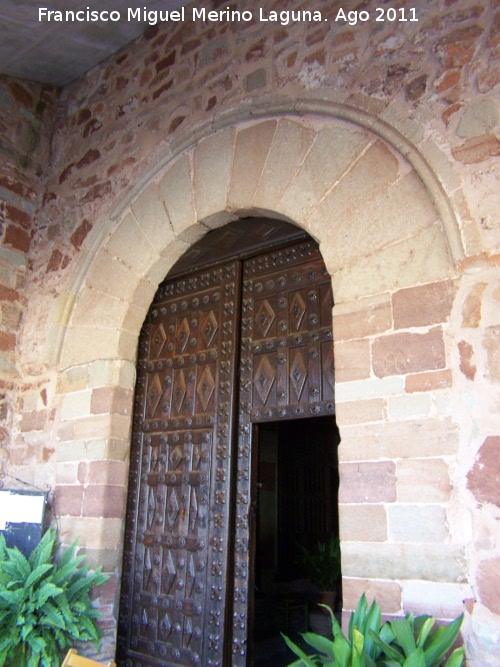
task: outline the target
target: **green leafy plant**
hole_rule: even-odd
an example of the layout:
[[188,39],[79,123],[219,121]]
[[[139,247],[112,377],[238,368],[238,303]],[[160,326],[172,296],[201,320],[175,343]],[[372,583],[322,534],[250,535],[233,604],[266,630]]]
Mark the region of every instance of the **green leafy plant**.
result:
[[[382,664],[387,667],[441,667],[443,661],[457,639],[463,618],[463,614],[448,625],[435,627],[437,619],[427,616],[422,616],[415,618],[411,613],[404,618],[396,619],[387,622],[394,635],[394,640],[388,644],[383,638],[374,634],[371,638],[381,650],[386,658]],[[444,664],[444,667],[462,667],[464,660],[464,649],[461,647],[454,650]]]
[[336,591],[341,572],[341,560],[339,539],[338,535],[332,534],[329,540],[325,541],[317,541],[315,547],[311,549],[301,546],[302,560],[307,575],[311,582],[317,585],[321,591]]
[[428,616],[414,618],[411,614],[404,618],[394,619],[381,625],[381,610],[375,600],[368,609],[366,597],[363,593],[350,619],[347,637],[343,633],[331,609],[329,609],[332,623],[332,639],[312,632],[302,633],[302,640],[314,650],[310,654],[283,634],[285,642],[298,658],[288,667],[316,667],[323,665],[330,667],[462,667],[464,660],[464,651],[463,647],[455,649],[443,664],[457,638],[463,618],[459,617],[450,624],[437,627],[435,619]]
[[103,584],[109,577],[101,574],[101,567],[90,573],[88,566],[81,566],[85,556],[74,556],[76,541],[65,552],[59,562],[54,562],[56,530],[51,527],[27,560],[17,548],[7,548],[3,535],[0,535],[0,667],[11,665],[18,667],[53,667],[60,664],[61,651],[68,648],[75,640],[92,641],[97,646],[101,635],[95,620],[101,615],[92,605],[89,595],[91,588]]

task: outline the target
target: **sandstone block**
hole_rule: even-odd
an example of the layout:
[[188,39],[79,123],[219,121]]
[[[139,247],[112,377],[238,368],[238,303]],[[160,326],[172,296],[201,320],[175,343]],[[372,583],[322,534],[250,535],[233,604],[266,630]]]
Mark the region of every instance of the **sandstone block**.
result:
[[197,223],[198,219],[194,203],[194,196],[190,163],[189,156],[185,155],[177,159],[168,170],[160,182],[158,187],[173,228],[177,236],[182,239],[184,238],[183,234],[191,227]]
[[441,620],[453,620],[463,612],[464,600],[471,597],[470,585],[465,584],[443,583],[419,581],[406,581],[401,583],[405,613],[412,613],[416,616],[421,615],[430,615]]
[[88,517],[76,518],[62,516],[59,521],[61,542],[65,545],[69,545],[74,540],[78,538],[79,547],[86,549],[116,549],[121,545],[122,527],[122,519],[115,519]]
[[467,568],[464,554],[462,550],[453,545],[425,543],[399,544],[368,542],[344,542],[342,546],[342,570],[344,576],[383,580],[420,580],[436,582],[465,583],[467,575]]
[[352,541],[381,542],[386,541],[388,537],[387,526],[387,517],[385,507],[381,505],[354,505],[341,503],[339,506],[339,528],[342,541]]
[[121,328],[129,310],[129,304],[122,300],[102,293],[92,288],[85,286],[80,292],[73,314],[72,321],[73,326],[93,327],[107,328],[111,329],[115,327]]
[[474,495],[479,502],[493,504],[500,508],[500,461],[499,457],[500,447],[500,436],[489,436],[485,440],[480,448],[474,465],[467,475],[467,487]]
[[430,395],[422,393],[416,393],[418,394],[399,396],[392,396],[387,398],[387,413],[389,419],[408,419],[414,417],[422,417],[430,414],[432,407],[432,401]]
[[228,128],[202,141],[196,148],[194,152],[194,176],[193,180],[195,207],[198,221],[226,210],[231,173],[234,142],[234,132],[233,128]]
[[231,208],[235,209],[251,207],[254,197],[277,127],[277,121],[269,120],[238,131],[236,137],[231,180],[229,191],[228,203]]
[[480,599],[482,603],[494,614],[500,615],[500,591],[497,584],[500,579],[500,559],[496,558],[481,561],[477,575],[477,582]]
[[396,291],[392,297],[393,303],[394,325],[395,329],[399,329],[444,323],[450,315],[455,290],[452,281],[448,280]]
[[337,382],[344,382],[364,379],[369,377],[371,373],[370,358],[370,344],[368,340],[353,340],[334,344],[335,374],[335,378]]
[[444,459],[436,458],[420,459],[398,460],[396,464],[397,490],[398,501],[406,503],[433,503],[446,502],[450,499],[451,487],[448,465]]
[[389,375],[396,375],[444,368],[446,364],[445,351],[442,330],[437,327],[426,333],[422,334],[412,333],[401,333],[380,337],[372,342],[372,359],[373,371],[377,377],[383,377]]
[[88,415],[90,411],[91,395],[91,391],[82,391],[65,394],[62,399],[61,418],[64,421]]
[[131,414],[132,409],[133,395],[130,390],[119,387],[101,387],[92,389],[90,411],[93,414],[113,413],[116,414],[127,415]]
[[261,209],[280,210],[279,204],[287,187],[299,169],[316,136],[314,131],[295,122],[287,120],[280,120],[260,180],[255,196],[255,205]]
[[[327,267],[331,275],[335,302],[338,303],[354,301],[359,298],[382,293],[421,283],[434,282],[448,277],[451,267],[448,243],[439,224],[426,228],[414,237],[404,239],[373,253],[369,256],[354,258],[356,263],[349,267],[339,255],[333,244],[327,244],[326,240],[332,237],[332,232],[325,233],[325,243],[321,243],[321,251]],[[322,233],[318,231],[318,237],[322,239]],[[352,224],[357,224],[355,219]]]
[[78,484],[79,485],[61,485],[56,487],[54,495],[54,510],[56,515],[63,516],[82,517],[83,499],[83,486]]
[[339,448],[339,461],[374,461],[382,459],[409,459],[455,455],[458,449],[458,427],[451,419],[429,418],[364,425],[341,426],[341,444]]
[[444,508],[438,505],[425,505],[396,505],[387,507],[389,540],[395,542],[416,542],[441,543],[445,541],[449,535],[446,520],[446,512]]
[[350,610],[354,610],[362,594],[365,593],[369,606],[375,599],[380,607],[383,614],[396,614],[401,611],[402,606],[401,595],[401,586],[398,582],[389,581],[360,579],[347,577],[343,577],[342,585],[343,605],[344,609]]
[[171,224],[163,201],[160,196],[156,184],[152,184],[147,187],[131,205],[132,211],[137,221],[139,226],[153,247],[160,253],[162,249],[172,241],[174,237],[174,231]]
[[302,220],[307,211],[321,200],[334,183],[338,181],[349,169],[352,163],[370,142],[370,136],[360,131],[354,132],[341,127],[323,129],[317,136],[300,169],[288,188],[283,198],[280,209],[284,213],[293,219]]
[[385,406],[385,402],[382,398],[377,398],[365,400],[342,402],[338,402],[337,396],[336,407],[336,419],[338,425],[344,425],[366,423],[383,420],[386,416]]
[[500,325],[486,328],[483,341],[487,356],[487,376],[491,382],[500,383]]
[[338,307],[334,307],[333,316],[333,332],[335,341],[349,340],[372,336],[389,331],[392,327],[392,307],[389,295],[381,295],[366,300],[362,300],[363,306],[357,303],[352,305],[352,309],[348,308],[350,304],[342,304],[342,310]]
[[404,378],[399,376],[389,376],[382,378],[369,378],[369,379],[336,384],[336,400],[339,402],[368,399],[377,397],[384,398],[390,395],[403,393],[404,389]]
[[378,462],[367,461],[355,463],[340,462],[339,467],[340,482],[339,489],[339,504],[350,503],[367,503],[392,502],[396,500],[396,485],[395,464],[391,461],[382,461]]
[[413,374],[406,376],[405,385],[405,392],[424,392],[451,387],[453,380],[451,370],[439,370]]
[[119,518],[124,516],[126,495],[125,487],[107,484],[92,484],[85,487],[83,499],[83,516],[88,517]]
[[140,228],[134,217],[129,213],[120,223],[107,243],[106,247],[109,252],[128,267],[139,276],[143,276],[146,272],[158,259],[158,254]]

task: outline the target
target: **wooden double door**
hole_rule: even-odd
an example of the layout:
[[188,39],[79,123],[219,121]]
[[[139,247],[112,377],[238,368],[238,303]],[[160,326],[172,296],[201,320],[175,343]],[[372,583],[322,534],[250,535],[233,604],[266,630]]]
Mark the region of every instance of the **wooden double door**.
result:
[[168,279],[160,286],[140,336],[123,565],[117,658],[118,664],[131,667],[247,665],[252,581],[252,511],[256,464],[252,440],[256,424],[334,414],[334,375],[331,316],[332,304],[331,283],[316,243],[308,237],[285,247],[276,247],[243,259],[230,259],[202,270]]

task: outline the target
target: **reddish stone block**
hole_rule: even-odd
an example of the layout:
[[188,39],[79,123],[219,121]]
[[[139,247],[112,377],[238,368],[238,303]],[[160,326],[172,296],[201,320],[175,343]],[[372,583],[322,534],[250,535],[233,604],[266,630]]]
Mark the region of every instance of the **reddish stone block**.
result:
[[99,484],[125,487],[127,480],[127,467],[125,463],[121,461],[115,461],[108,460],[104,461],[92,461],[86,464],[87,483],[94,485]]
[[9,246],[17,250],[27,253],[30,247],[31,239],[28,233],[19,227],[11,224],[10,223],[7,227],[4,238],[4,245]]
[[89,203],[102,198],[108,195],[112,192],[112,186],[110,181],[105,181],[105,182],[97,184],[90,188],[89,190],[80,201],[80,203],[85,204]]
[[83,168],[91,164],[97,160],[101,157],[100,151],[96,149],[89,149],[81,159],[75,166],[79,169]]
[[70,239],[73,246],[78,250],[80,249],[85,239],[92,228],[92,224],[87,220],[85,218],[72,235]]
[[14,206],[10,204],[6,204],[6,215],[9,220],[14,223],[22,227],[27,230],[29,230],[31,226],[31,217],[25,212]]
[[100,387],[93,389],[91,399],[91,414],[103,414],[110,413],[126,415],[130,414],[132,406],[132,391],[121,387]]
[[481,602],[494,614],[500,615],[500,588],[498,584],[500,580],[500,559],[496,558],[483,561],[479,567],[477,575],[477,586]]
[[481,162],[500,155],[500,141],[494,134],[484,134],[478,137],[472,137],[466,140],[460,147],[452,149],[452,153],[455,159],[465,164],[473,164]]
[[14,333],[0,332],[0,351],[5,352],[10,352],[15,350],[16,337]]
[[357,311],[348,313],[336,314],[335,308],[333,315],[333,332],[335,341],[347,340],[363,338],[380,334],[392,329],[392,308],[389,299],[380,303],[372,304],[367,308]]
[[424,392],[451,387],[453,380],[451,370],[442,370],[413,374],[407,376],[405,382],[405,391],[409,393],[420,392]]
[[393,306],[394,328],[398,329],[439,324],[446,321],[451,311],[455,290],[452,281],[445,281],[401,290],[394,293],[392,298]]
[[396,467],[393,461],[340,463],[339,468],[340,481],[339,490],[339,503],[366,503],[393,502],[397,500],[396,479]]
[[458,343],[458,347],[460,355],[460,369],[466,378],[470,380],[474,380],[477,369],[472,360],[474,355],[473,347],[467,342],[462,340]]
[[370,377],[370,348],[368,340],[355,340],[353,341],[347,341],[334,344],[335,370],[335,377],[337,382],[345,382],[363,379]]
[[22,105],[27,108],[32,108],[34,100],[32,96],[19,82],[15,81],[9,84],[9,89],[12,96],[16,101]]
[[488,436],[480,448],[473,467],[467,475],[467,487],[473,494],[478,501],[484,503],[490,503],[500,507],[500,436]]
[[92,517],[115,518],[122,518],[125,508],[125,488],[122,486],[107,485],[90,485],[85,488],[83,500],[83,516]]
[[476,328],[479,326],[481,319],[481,301],[482,295],[486,287],[486,283],[479,283],[474,285],[465,302],[462,309],[462,327],[467,328]]
[[378,377],[383,377],[391,375],[398,375],[433,370],[444,369],[446,365],[446,357],[442,332],[440,328],[435,328],[426,334],[402,333],[380,337],[372,343],[372,364],[374,373]]
[[362,594],[365,593],[369,606],[375,599],[381,608],[383,614],[399,613],[402,607],[402,603],[401,586],[397,583],[390,581],[343,578],[342,587],[343,603],[343,607],[348,610],[354,610]]
[[0,301],[14,302],[19,300],[19,292],[11,288],[1,285],[0,286]]
[[83,516],[82,515],[83,486],[79,485],[62,485],[56,487],[54,495],[54,513],[59,516],[66,515],[77,517]]
[[173,49],[166,57],[156,62],[156,71],[157,73],[170,67],[175,63],[176,57],[176,53]]

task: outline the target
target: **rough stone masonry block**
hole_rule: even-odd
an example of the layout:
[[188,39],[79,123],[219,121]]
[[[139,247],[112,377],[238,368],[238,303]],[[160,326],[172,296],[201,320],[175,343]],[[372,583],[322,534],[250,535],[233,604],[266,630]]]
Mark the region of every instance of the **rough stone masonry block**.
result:
[[449,534],[445,509],[438,505],[396,505],[387,507],[388,518],[389,540],[395,542],[415,542],[438,543],[444,542],[448,538]]
[[343,253],[347,251],[350,257],[353,250],[344,238],[354,234],[360,239],[364,236],[369,237],[371,226],[364,224],[359,227],[347,223],[360,210],[361,216],[366,208],[370,211],[372,202],[379,195],[386,192],[391,184],[397,179],[399,168],[398,160],[382,141],[375,141],[366,151],[339,180],[310,217],[312,229],[329,228],[329,239],[338,237],[338,241],[342,246],[342,251],[335,249],[337,256],[337,264],[353,262],[342,259]]
[[61,416],[61,420],[64,421],[88,415],[90,413],[91,397],[91,392],[88,390],[84,390],[65,394],[62,399]]
[[371,140],[370,136],[364,132],[348,130],[344,127],[334,127],[321,130],[318,134],[298,173],[288,188],[282,200],[280,211],[293,219],[301,220],[310,208],[318,205],[330,187],[340,179],[354,160],[368,144]]
[[96,255],[91,267],[87,274],[85,283],[88,287],[122,300],[127,302],[131,302],[141,280],[139,276],[110,253],[105,248],[101,248]]
[[[346,268],[343,258],[339,258],[334,242],[328,244],[328,240],[335,239],[335,232],[331,230],[320,248],[326,265],[332,277],[333,290],[336,304],[355,301],[360,298],[382,293],[417,284],[437,281],[449,276],[451,268],[450,256],[446,238],[439,224],[426,228],[414,237],[408,238],[378,251],[369,256],[358,256],[354,265]],[[356,225],[357,221],[355,217],[350,224]]]
[[[185,155],[178,158],[169,168],[165,175],[160,182],[158,187],[173,228],[177,236],[182,240],[190,241],[188,230],[199,221],[198,220],[195,208],[191,169],[189,155]],[[188,238],[184,238],[187,233]]]
[[467,476],[467,487],[474,495],[479,502],[493,504],[500,508],[500,436],[489,436],[485,440],[480,448],[474,465]]
[[154,182],[148,186],[131,205],[132,212],[143,232],[149,240],[152,245],[160,254],[162,249],[172,241],[174,237],[174,231],[170,223],[164,203],[160,196],[157,186]]
[[[103,518],[89,517],[85,516],[81,518],[67,517],[62,516],[59,520],[60,529],[59,534],[63,545],[68,545],[78,537],[78,546],[82,548],[99,549],[117,549],[121,545],[122,529],[122,520],[114,518]],[[119,555],[117,552],[116,566],[119,567]]]
[[90,517],[117,518],[124,516],[125,512],[126,490],[124,486],[119,486],[107,484],[92,484],[85,487],[83,499],[83,516]]
[[458,449],[458,428],[455,422],[450,419],[439,419],[430,418],[403,421],[345,426],[341,427],[341,444],[339,448],[339,461],[374,461],[382,459],[405,459],[446,456],[456,454]]
[[[338,263],[342,262],[347,265],[353,264],[361,257],[366,257],[400,240],[414,236],[419,232],[433,224],[437,219],[437,212],[421,181],[413,171],[391,184],[386,183],[382,174],[374,176],[365,175],[367,183],[360,181],[350,186],[353,190],[351,208],[347,202],[341,203],[335,219],[336,234],[334,247],[338,257]],[[337,196],[349,197],[349,191],[342,193],[343,186],[370,156],[369,150],[354,169],[352,175],[347,175],[332,192],[332,198],[337,190]],[[355,224],[351,223],[354,215]],[[377,144],[371,150],[377,149]]]
[[134,217],[129,212],[118,226],[107,243],[107,250],[121,261],[139,276],[145,275],[148,270],[158,259],[158,253],[143,233]]
[[342,570],[344,576],[373,579],[392,580],[420,580],[438,582],[451,582],[462,583],[466,581],[467,571],[465,556],[462,550],[454,545],[421,543],[401,544],[370,542],[346,542],[341,545],[342,555]]
[[122,328],[125,319],[129,309],[129,304],[121,299],[100,292],[90,287],[84,286],[79,294],[77,304],[74,310],[72,321],[73,326],[108,328]]
[[346,303],[335,307],[333,311],[333,335],[334,341],[357,339],[384,333],[392,328],[392,306],[389,294],[383,294],[351,304]]
[[399,329],[444,323],[451,313],[455,289],[453,281],[448,280],[400,290],[394,293],[392,297],[393,303],[394,327]]
[[401,611],[402,604],[401,599],[401,588],[400,584],[392,581],[372,580],[344,577],[342,583],[343,608],[349,610],[354,610],[362,594],[365,593],[369,606],[375,599],[380,607],[383,614],[395,614]]
[[383,505],[375,505],[365,504],[361,505],[341,504],[339,506],[340,537],[342,541],[355,541],[382,542],[387,540],[388,536],[386,511]]
[[228,203],[231,208],[236,210],[252,207],[254,197],[277,127],[277,120],[268,120],[238,131],[236,137],[231,180],[229,191]]
[[198,220],[203,220],[226,210],[231,173],[234,144],[234,128],[228,128],[201,141],[195,149],[194,156],[194,175],[193,182],[194,188],[195,206]]
[[414,503],[420,502],[427,503],[447,502],[450,498],[451,488],[448,465],[444,459],[438,458],[420,459],[400,460],[396,462],[397,496],[399,502]]
[[394,461],[383,461],[377,462],[367,461],[369,462],[347,463],[340,462],[339,467],[340,482],[339,489],[339,503],[367,503],[394,502],[397,496],[396,491],[396,467]]
[[427,333],[422,334],[412,333],[402,333],[384,336],[380,337],[373,341],[372,348],[372,359],[373,371],[377,377],[384,377],[390,375],[398,375],[445,368],[446,363],[445,350],[442,331],[438,326]]
[[367,340],[356,340],[352,341],[346,341],[334,344],[335,374],[335,380],[339,383],[364,379],[369,378],[371,373],[370,356],[370,342]]
[[316,136],[314,131],[296,122],[285,120],[281,120],[275,133],[274,138],[255,196],[255,205],[262,209],[280,211],[280,201],[287,187],[299,169]]

